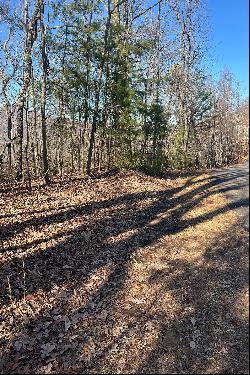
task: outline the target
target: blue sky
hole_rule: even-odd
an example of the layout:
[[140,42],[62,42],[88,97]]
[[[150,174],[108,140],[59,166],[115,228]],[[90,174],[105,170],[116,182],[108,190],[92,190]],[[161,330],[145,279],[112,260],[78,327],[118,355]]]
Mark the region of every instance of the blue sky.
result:
[[207,0],[210,12],[210,21],[212,29],[212,43],[214,46],[212,52],[215,58],[213,66],[213,73],[216,78],[225,65],[234,73],[236,79],[240,81],[242,88],[242,96],[246,98],[249,94],[249,85],[248,87],[249,76],[249,4],[248,0]]
[[[242,96],[245,97],[249,96],[249,88],[248,84],[249,78],[249,20],[248,16],[249,12],[249,0],[207,0],[209,11],[209,22],[212,28],[211,41],[212,48],[211,53],[213,57],[213,63],[208,65],[210,68],[214,77],[218,78],[219,74],[226,65],[234,74],[236,79],[240,82],[242,89]],[[143,0],[148,4],[153,3],[153,0]],[[1,32],[0,37],[6,36],[4,32]],[[15,4],[17,0],[11,0],[11,4]]]

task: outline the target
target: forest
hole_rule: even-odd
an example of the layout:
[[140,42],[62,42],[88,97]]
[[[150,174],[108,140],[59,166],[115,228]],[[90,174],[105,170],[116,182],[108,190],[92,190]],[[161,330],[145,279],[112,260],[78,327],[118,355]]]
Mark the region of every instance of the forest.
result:
[[119,168],[136,169],[157,175],[169,169],[189,169],[212,168],[235,163],[248,153],[248,99],[242,99],[240,85],[226,66],[218,80],[213,79],[209,68],[212,63],[209,20],[205,2],[200,0],[161,0],[157,1],[137,0],[51,0],[47,2],[43,0],[15,2],[1,0],[0,5],[0,176],[2,180],[31,181],[40,177],[48,184],[54,176],[76,175],[87,176]]
[[[0,374],[249,374],[249,244],[248,99],[235,76],[240,77],[240,68],[232,71],[218,62],[213,43],[209,4],[203,0],[0,0]],[[245,2],[230,0],[237,10],[231,16],[235,35],[242,36],[240,7]],[[232,59],[240,61],[228,29],[223,43],[230,42]],[[225,26],[220,12],[230,14],[220,7],[222,0],[214,0],[214,9],[221,24]]]

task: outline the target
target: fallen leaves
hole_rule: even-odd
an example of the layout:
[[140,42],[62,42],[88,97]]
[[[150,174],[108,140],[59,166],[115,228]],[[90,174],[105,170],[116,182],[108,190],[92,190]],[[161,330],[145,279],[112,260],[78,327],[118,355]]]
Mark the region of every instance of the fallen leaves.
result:
[[[6,193],[0,220],[7,238],[1,236],[2,254],[1,280],[2,284],[1,334],[3,374],[11,371],[45,373],[122,373],[150,372],[158,370],[165,373],[194,371],[190,359],[195,355],[202,364],[198,372],[205,369],[209,358],[213,358],[215,347],[221,345],[221,353],[234,358],[228,342],[227,330],[237,339],[231,321],[223,312],[227,309],[244,326],[246,319],[245,309],[231,308],[234,300],[246,305],[246,291],[240,289],[245,271],[245,234],[230,230],[235,218],[233,212],[221,213],[207,221],[201,217],[222,208],[225,203],[223,196],[214,192],[210,194],[205,175],[198,178],[170,180],[148,177],[138,172],[124,172],[120,175],[87,182],[83,184],[77,182],[62,186],[58,185],[36,190],[30,195],[25,192],[14,197]],[[227,247],[229,243],[237,251]],[[22,261],[24,255],[25,259],[24,271]],[[7,282],[9,276],[10,289]]]
[[64,318],[64,322],[65,332],[67,332],[68,331],[71,325],[71,323],[68,317],[66,317]]
[[92,337],[89,337],[87,341],[84,345],[81,350],[82,355],[81,357],[84,362],[90,362],[93,355],[94,355],[96,346],[94,341]]
[[55,348],[56,347],[55,344],[50,343],[46,343],[46,344],[41,345],[41,356],[43,359],[50,355],[50,354]]
[[193,341],[191,341],[189,342],[190,348],[194,350],[196,347],[196,343]]

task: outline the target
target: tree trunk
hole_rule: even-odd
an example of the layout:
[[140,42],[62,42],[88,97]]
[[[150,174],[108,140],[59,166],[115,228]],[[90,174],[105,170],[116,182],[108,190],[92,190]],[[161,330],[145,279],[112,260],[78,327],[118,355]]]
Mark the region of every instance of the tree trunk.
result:
[[87,175],[90,175],[91,173],[91,169],[92,159],[94,147],[95,140],[95,136],[97,125],[97,120],[99,105],[99,94],[98,92],[98,97],[96,102],[96,106],[94,114],[92,126],[91,133],[90,142],[88,152],[87,165],[86,169]]
[[9,170],[11,173],[12,165],[12,148],[11,141],[12,123],[12,114],[10,113],[8,113],[7,123],[7,127],[8,143],[8,147],[7,145],[8,151],[8,158]]
[[23,84],[21,88],[17,102],[16,107],[17,138],[16,147],[16,179],[18,180],[22,179],[23,175],[23,119],[24,103],[27,91],[29,87],[32,71],[32,61],[31,54],[34,42],[37,37],[37,25],[39,10],[39,0],[35,4],[32,17],[30,19],[28,14],[29,10],[29,0],[25,0],[25,19],[26,39],[24,55],[24,65],[23,80]]
[[99,73],[96,91],[95,109],[94,110],[93,120],[89,145],[87,162],[86,171],[87,175],[90,175],[91,171],[92,158],[93,154],[95,139],[95,135],[97,128],[97,122],[99,114],[100,91],[101,89],[104,66],[106,61],[106,56],[108,44],[109,33],[110,29],[111,17],[110,0],[108,2],[108,15],[105,32],[104,39],[104,47]]
[[15,154],[16,164],[16,180],[19,181],[22,179],[23,175],[23,118],[24,104],[23,99],[20,99],[20,100],[17,106],[16,121],[16,135],[17,139],[16,146]]
[[28,154],[29,142],[29,127],[28,110],[28,99],[26,102],[25,114],[26,126],[26,143],[24,152],[25,156],[26,166],[27,179],[28,183],[28,188],[30,192],[32,189],[31,178],[30,171],[30,167]]
[[32,103],[33,119],[33,121],[34,141],[35,145],[33,143],[33,169],[35,177],[37,177],[38,173],[40,174],[40,159],[39,146],[37,130],[37,110],[36,106],[35,89],[34,81],[33,68],[32,70],[32,75],[31,80],[32,78],[31,87],[31,99]]
[[44,7],[43,0],[40,0],[40,12],[41,32],[42,36],[41,41],[41,48],[43,68],[42,86],[41,107],[41,113],[42,135],[42,145],[43,167],[43,173],[46,185],[50,183],[49,174],[48,158],[47,145],[47,140],[46,117],[46,98],[47,82],[47,78],[48,60],[46,50],[46,30],[45,30],[43,17],[44,11]]

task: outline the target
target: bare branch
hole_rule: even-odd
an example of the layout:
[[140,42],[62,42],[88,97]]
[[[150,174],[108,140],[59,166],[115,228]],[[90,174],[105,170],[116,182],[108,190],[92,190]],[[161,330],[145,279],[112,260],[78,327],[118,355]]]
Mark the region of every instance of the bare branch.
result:
[[149,11],[154,8],[158,5],[162,3],[163,0],[160,0],[156,2],[156,3],[144,10],[140,13],[138,15],[134,16],[132,21],[133,21],[138,18],[140,17]]

